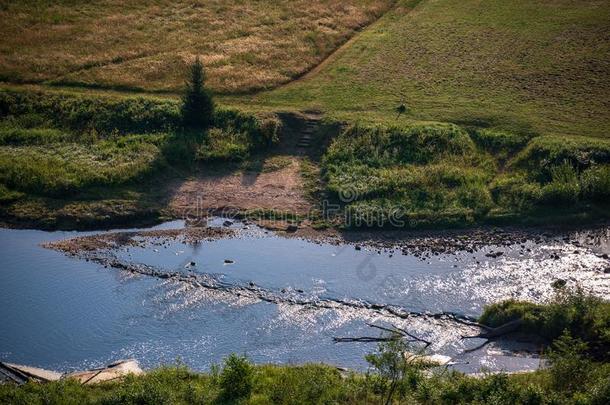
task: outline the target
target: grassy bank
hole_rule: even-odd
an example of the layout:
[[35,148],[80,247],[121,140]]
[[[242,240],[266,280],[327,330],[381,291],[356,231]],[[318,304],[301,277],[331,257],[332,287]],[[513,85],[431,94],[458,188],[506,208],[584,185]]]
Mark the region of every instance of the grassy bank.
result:
[[208,72],[210,85],[216,92],[242,92],[272,87],[290,80],[315,66],[358,30],[382,14],[391,4],[391,0],[362,0],[266,1],[246,2],[235,0],[191,1],[177,0],[120,2],[103,0],[99,1],[36,1],[2,2],[0,8],[2,42],[0,46],[0,77],[11,82],[43,82],[67,85],[154,91],[181,91],[184,73],[196,55],[201,55]]
[[249,154],[267,147],[277,140],[280,122],[273,115],[255,116],[220,108],[214,116],[214,127],[206,133],[196,135],[204,141],[195,151],[189,143],[192,137],[181,129],[178,101],[133,97],[93,97],[61,92],[39,92],[0,90],[0,213],[5,221],[42,227],[85,227],[105,224],[110,225],[151,220],[170,213],[164,212],[172,183],[190,176],[194,167],[207,162],[246,159]]
[[[248,380],[246,394],[236,400],[229,397],[243,385],[238,381],[227,381],[226,372],[206,374],[194,373],[183,367],[168,367],[155,370],[142,377],[127,378],[124,382],[85,386],[73,381],[65,381],[43,385],[29,384],[20,388],[0,385],[0,398],[4,403],[17,404],[43,404],[47,403],[64,404],[138,404],[142,405],[185,404],[372,404],[385,403],[387,396],[387,382],[374,373],[368,375],[352,374],[345,377],[334,367],[322,365],[288,366],[253,366],[246,363]],[[608,366],[591,366],[590,380],[574,392],[560,387],[564,380],[548,371],[539,371],[525,375],[491,375],[484,378],[475,378],[456,373],[447,373],[426,377],[418,367],[409,368],[397,389],[394,404],[572,404],[594,404],[605,405],[608,393],[607,379],[610,373]]]
[[[529,330],[529,334],[547,333],[551,325],[558,328],[546,335],[549,346],[544,350],[551,367],[526,374],[489,374],[477,378],[452,371],[430,368],[429,364],[403,356],[404,351],[415,349],[400,341],[393,341],[380,345],[377,351],[367,356],[370,367],[366,373],[342,372],[331,366],[316,364],[297,366],[253,365],[246,358],[233,355],[226,359],[222,367],[214,366],[209,373],[194,373],[182,365],[161,368],[139,377],[129,377],[123,381],[87,386],[68,380],[46,384],[29,384],[19,387],[10,385],[0,386],[0,402],[15,404],[63,403],[122,404],[352,404],[361,403],[442,404],[605,404],[610,394],[610,370],[606,342],[610,328],[610,303],[575,292],[562,291],[554,301],[546,306],[508,301],[488,307],[480,320],[494,325],[517,319],[525,319],[530,327],[540,327]],[[591,350],[602,347],[606,352]]]
[[368,226],[416,227],[439,226],[461,226],[479,223],[538,223],[600,218],[608,213],[607,198],[610,194],[610,140],[589,137],[541,136],[526,132],[518,133],[437,123],[411,126],[376,126],[352,125],[335,138],[323,158],[322,167],[328,195],[343,206],[346,225],[355,227]]
[[[389,125],[343,125],[328,119],[322,126],[316,140],[315,161],[304,166],[302,183],[312,201],[320,203],[328,198],[342,207],[341,215],[321,222],[351,227],[374,226],[408,228],[464,226],[486,223],[534,224],[593,221],[606,218],[609,214],[607,199],[610,194],[610,141],[602,138],[536,134],[528,131],[516,132],[444,123]],[[148,221],[173,214],[166,209],[174,186],[197,171],[212,167],[261,171],[281,168],[285,162],[271,160],[266,168],[256,166],[260,156],[249,158],[279,143],[283,123],[274,113],[251,114],[221,107],[216,113],[213,128],[196,136],[202,143],[193,152],[190,135],[181,130],[180,101],[148,97],[98,96],[72,92],[7,89],[0,90],[0,209],[5,222],[42,227],[78,227]]]

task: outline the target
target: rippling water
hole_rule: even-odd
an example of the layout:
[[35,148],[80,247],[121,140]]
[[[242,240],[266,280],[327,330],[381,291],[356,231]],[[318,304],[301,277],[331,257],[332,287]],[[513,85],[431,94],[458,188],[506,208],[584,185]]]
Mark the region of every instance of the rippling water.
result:
[[[495,344],[477,352],[464,354],[463,349],[478,342],[460,340],[460,335],[475,333],[472,328],[429,318],[394,319],[366,309],[341,306],[326,308],[282,302],[275,304],[221,290],[212,290],[187,283],[137,275],[74,258],[40,247],[41,243],[83,234],[1,229],[0,234],[0,359],[61,370],[98,366],[120,358],[135,357],[145,368],[180,360],[197,370],[204,370],[232,352],[245,353],[256,362],[306,363],[323,362],[361,369],[367,366],[362,357],[376,348],[374,344],[352,343],[333,344],[332,336],[378,336],[378,332],[365,325],[369,322],[398,325],[433,341],[432,351],[452,356],[462,370],[469,371],[530,368],[538,366],[538,359],[509,353],[507,344]],[[126,247],[115,253],[124,262],[152,265],[163,271],[198,275],[232,286],[256,286],[278,296],[298,296],[314,302],[319,299],[344,300],[396,305],[409,311],[448,312],[478,316],[485,304],[510,297],[543,302],[553,294],[552,281],[560,279],[610,299],[610,275],[604,272],[610,265],[604,255],[610,248],[608,229],[542,238],[541,244],[523,240],[508,247],[489,246],[477,252],[432,256],[423,260],[415,256],[311,242],[294,238],[288,239],[258,230],[241,231],[240,237],[204,242],[194,246],[175,241],[149,241],[141,247]],[[502,250],[502,255],[493,259],[485,254]],[[165,228],[180,227],[181,223],[162,224]]]

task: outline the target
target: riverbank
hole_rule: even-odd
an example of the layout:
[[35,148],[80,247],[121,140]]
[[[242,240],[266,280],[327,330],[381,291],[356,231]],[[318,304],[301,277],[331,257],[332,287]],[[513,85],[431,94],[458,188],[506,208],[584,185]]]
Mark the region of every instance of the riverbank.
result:
[[608,219],[610,142],[605,139],[497,131],[470,125],[431,123],[353,125],[324,118],[319,112],[246,113],[235,110],[217,110],[214,126],[197,146],[187,145],[185,132],[180,129],[179,104],[177,100],[114,95],[95,96],[65,91],[15,89],[11,87],[1,89],[2,119],[0,123],[0,222],[18,228],[78,230],[145,225],[170,219],[200,218],[206,215],[231,215],[283,227],[354,229],[444,229],[491,225],[593,224]]
[[592,362],[580,354],[577,349],[555,352],[552,368],[525,374],[485,374],[475,377],[439,369],[430,371],[427,364],[416,361],[408,361],[393,349],[381,347],[379,353],[370,355],[371,370],[366,374],[357,373],[322,364],[313,364],[294,366],[254,365],[244,358],[233,355],[226,359],[222,367],[216,367],[211,373],[196,373],[181,365],[163,367],[139,376],[128,376],[124,381],[85,385],[71,379],[45,384],[29,384],[19,387],[11,385],[0,385],[0,401],[13,404],[61,403],[75,401],[84,404],[110,403],[115,404],[223,404],[227,403],[262,404],[334,403],[339,404],[370,403],[423,404],[487,403],[510,404],[550,404],[559,402],[570,404],[606,404],[610,371],[606,365]]

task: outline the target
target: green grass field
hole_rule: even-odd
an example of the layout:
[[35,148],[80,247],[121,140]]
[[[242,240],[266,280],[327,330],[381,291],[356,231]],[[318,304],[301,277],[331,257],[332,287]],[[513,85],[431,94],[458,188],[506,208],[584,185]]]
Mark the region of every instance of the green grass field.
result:
[[[227,102],[278,109],[319,109],[339,119],[353,122],[359,120],[374,123],[400,124],[415,121],[436,121],[495,127],[518,132],[527,131],[542,134],[607,137],[610,132],[610,42],[608,36],[610,3],[596,0],[505,1],[501,0],[400,0],[393,9],[342,48],[317,70],[303,79],[277,89],[250,97],[230,98]],[[394,109],[403,102],[409,112],[398,119]]]

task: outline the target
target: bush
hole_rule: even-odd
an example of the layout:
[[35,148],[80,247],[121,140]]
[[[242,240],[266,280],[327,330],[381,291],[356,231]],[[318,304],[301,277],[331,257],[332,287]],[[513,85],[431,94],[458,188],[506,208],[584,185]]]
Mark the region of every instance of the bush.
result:
[[[387,226],[390,216],[408,223],[414,220],[420,225],[424,225],[419,219],[423,214],[431,216],[426,219],[429,225],[438,224],[454,225],[471,223],[477,218],[483,217],[494,205],[486,183],[489,177],[488,173],[478,168],[464,167],[447,162],[438,164],[418,165],[404,165],[385,168],[377,168],[364,165],[351,164],[331,165],[326,170],[328,192],[341,202],[349,206],[349,212],[356,221],[351,221],[354,226],[359,222],[365,225],[367,217],[373,219],[374,225]],[[403,213],[397,217],[398,212]]]
[[0,183],[13,190],[28,192],[40,195],[58,195],[77,191],[83,188],[96,185],[116,185],[140,178],[151,171],[160,153],[159,147],[150,142],[150,137],[132,135],[111,141],[104,141],[88,147],[76,144],[57,144],[42,146],[30,146],[0,147]]
[[438,124],[403,128],[367,127],[351,126],[334,140],[323,159],[323,174],[326,178],[329,194],[344,204],[352,226],[386,226],[465,225],[485,216],[494,205],[487,184],[492,179],[492,170],[484,159],[477,157],[474,144],[466,132],[454,125],[442,125]]
[[610,165],[605,165],[601,166],[595,166],[583,172],[580,179],[580,187],[583,197],[592,200],[607,200],[610,196]]
[[243,357],[232,354],[225,361],[224,367],[220,375],[221,400],[232,402],[249,397],[253,388],[254,378],[254,367],[244,355]]
[[155,405],[172,404],[170,387],[157,379],[155,374],[142,378],[128,377],[113,394],[99,401],[103,405]]
[[510,299],[497,303],[489,305],[484,308],[483,314],[479,317],[479,322],[490,327],[497,327],[504,324],[518,319],[522,319],[536,323],[540,318],[542,310],[542,306],[528,302]]
[[422,371],[430,367],[430,365],[415,356],[405,356],[406,353],[412,353],[413,349],[403,339],[397,339],[379,344],[377,352],[366,356],[366,360],[376,372],[375,387],[380,393],[386,404],[392,403],[395,397],[403,399],[420,384],[420,381],[424,379]]
[[575,203],[578,199],[580,192],[580,186],[575,169],[567,162],[562,163],[564,164],[550,167],[551,182],[542,187],[542,192],[541,201],[548,204],[557,205],[567,205]]
[[569,332],[566,331],[554,341],[550,350],[546,353],[551,365],[550,374],[552,383],[556,389],[563,390],[571,393],[577,391],[582,388],[589,379],[589,373],[592,367],[590,360],[586,358],[586,354],[588,347],[586,343],[579,339],[572,338]]
[[0,127],[0,145],[39,145],[55,143],[71,140],[72,136],[61,130],[44,128],[30,128],[26,129],[22,128],[5,128]]
[[260,374],[264,375],[259,382],[261,391],[269,392],[267,403],[288,404],[320,404],[335,403],[339,396],[343,379],[337,370],[327,366],[321,365],[302,365],[304,366],[288,367],[265,366]]
[[248,134],[250,144],[253,149],[257,150],[264,149],[278,142],[281,129],[281,122],[277,116],[273,115],[258,117],[235,110],[225,109],[218,109],[216,112],[214,125],[218,128],[228,132],[234,132]]
[[0,203],[8,203],[19,199],[23,197],[23,193],[18,192],[10,190],[5,186],[2,184],[0,184]]
[[214,128],[209,131],[205,141],[198,151],[198,159],[205,161],[243,161],[249,156],[250,146],[247,134],[236,132],[229,132]]
[[[157,170],[164,164],[189,167],[197,160],[195,140],[180,130],[181,121],[178,102],[139,98],[89,97],[64,93],[0,90],[0,184],[6,191],[3,201],[13,201],[19,198],[18,192],[27,192],[37,195],[57,196],[82,190],[92,186],[117,185],[139,179]],[[210,130],[211,139],[201,150],[201,160],[244,160],[254,149],[263,148],[276,141],[281,125],[275,116],[258,117],[231,110],[220,110],[214,117],[222,127]],[[143,136],[138,131],[147,131]]]
[[557,289],[553,300],[548,304],[544,305],[514,300],[509,300],[487,306],[480,318],[480,322],[491,327],[496,327],[513,320],[521,319],[525,321],[522,328],[526,332],[536,334],[550,342],[558,338],[566,331],[575,338],[580,339],[588,345],[588,353],[596,358],[606,361],[610,358],[610,354],[607,349],[610,345],[610,302],[584,293],[579,289],[564,288]]

